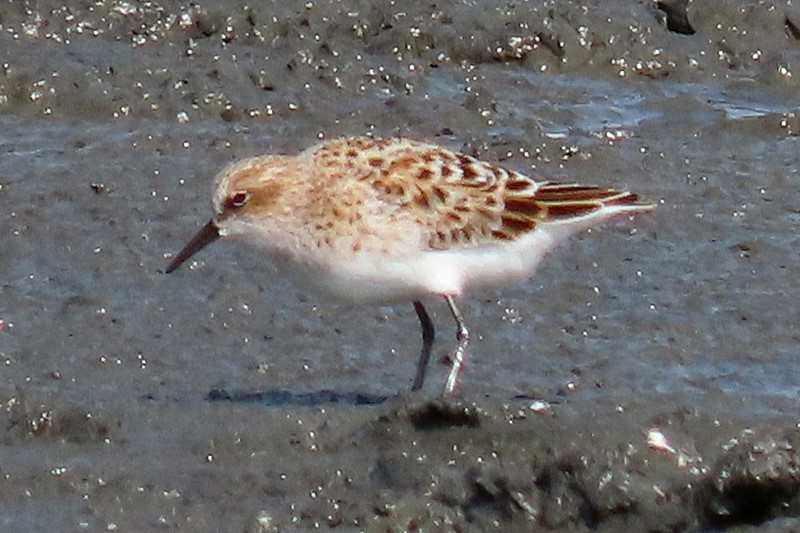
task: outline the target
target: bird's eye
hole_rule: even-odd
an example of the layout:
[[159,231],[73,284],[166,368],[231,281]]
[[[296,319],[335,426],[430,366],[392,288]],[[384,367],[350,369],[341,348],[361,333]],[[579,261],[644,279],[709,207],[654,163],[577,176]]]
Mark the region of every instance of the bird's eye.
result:
[[243,191],[239,191],[230,197],[228,201],[229,206],[235,208],[239,208],[243,206],[247,202],[249,198],[249,194]]

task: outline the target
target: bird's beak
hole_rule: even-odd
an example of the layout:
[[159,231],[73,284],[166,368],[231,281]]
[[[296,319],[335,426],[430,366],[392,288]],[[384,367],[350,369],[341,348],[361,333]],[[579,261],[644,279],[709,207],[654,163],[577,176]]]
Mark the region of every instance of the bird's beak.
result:
[[215,221],[212,219],[199,230],[198,232],[189,242],[172,260],[167,267],[165,272],[168,274],[174,271],[184,262],[196,253],[215,240],[220,237],[219,229]]

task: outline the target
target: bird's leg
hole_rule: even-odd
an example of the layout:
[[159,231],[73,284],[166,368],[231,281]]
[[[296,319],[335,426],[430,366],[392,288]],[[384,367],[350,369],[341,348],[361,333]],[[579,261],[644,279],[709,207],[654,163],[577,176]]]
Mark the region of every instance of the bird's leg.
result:
[[422,388],[435,336],[435,329],[433,323],[421,301],[415,300],[413,304],[421,326],[423,343],[421,352],[417,367],[417,372],[412,386],[412,390],[418,390]]
[[452,394],[458,386],[458,382],[459,374],[464,364],[466,352],[469,340],[469,331],[460,312],[454,302],[452,296],[446,295],[444,297],[456,322],[457,328],[457,335],[458,345],[453,355],[453,359],[452,366],[443,391],[444,395]]

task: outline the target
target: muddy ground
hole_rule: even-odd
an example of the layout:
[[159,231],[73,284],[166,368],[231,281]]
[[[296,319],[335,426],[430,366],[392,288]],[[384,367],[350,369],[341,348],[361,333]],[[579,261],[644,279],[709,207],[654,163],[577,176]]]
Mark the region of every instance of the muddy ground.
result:
[[[0,11],[0,531],[156,530],[211,531],[587,531],[800,530],[800,371],[797,365],[800,195],[797,166],[800,92],[800,9],[789,2],[324,2],[42,2],[5,2]],[[655,213],[594,230],[556,252],[527,284],[465,297],[461,306],[475,338],[459,396],[439,398],[455,329],[442,302],[428,302],[438,329],[435,362],[423,392],[409,392],[420,341],[412,305],[360,307],[324,302],[281,279],[261,254],[226,242],[203,251],[190,266],[167,276],[163,272],[169,259],[208,218],[211,179],[228,160],[267,152],[295,152],[323,138],[366,133],[426,139],[539,177],[627,187],[660,204]]]

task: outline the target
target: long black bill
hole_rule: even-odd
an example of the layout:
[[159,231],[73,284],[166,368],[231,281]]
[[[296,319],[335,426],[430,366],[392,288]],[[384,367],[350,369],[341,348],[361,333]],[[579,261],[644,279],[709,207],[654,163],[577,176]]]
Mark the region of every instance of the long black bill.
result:
[[167,267],[165,272],[168,274],[172,272],[193,255],[215,240],[219,237],[219,230],[214,220],[211,220],[201,228],[198,232],[190,241],[173,259]]

